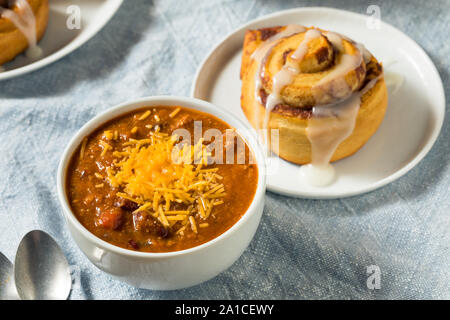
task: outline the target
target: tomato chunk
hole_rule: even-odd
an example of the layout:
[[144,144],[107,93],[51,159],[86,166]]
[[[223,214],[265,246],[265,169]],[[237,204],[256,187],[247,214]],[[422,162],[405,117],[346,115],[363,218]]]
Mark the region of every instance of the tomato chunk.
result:
[[96,222],[98,222],[96,224],[101,226],[107,229],[110,229],[115,230],[120,228],[123,222],[123,211],[119,208],[112,208],[112,209],[104,211],[101,212]]

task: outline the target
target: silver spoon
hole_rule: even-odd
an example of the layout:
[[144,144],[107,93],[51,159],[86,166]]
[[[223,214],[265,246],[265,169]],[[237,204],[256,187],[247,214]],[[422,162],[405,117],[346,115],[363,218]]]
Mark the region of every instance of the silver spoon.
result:
[[13,265],[7,257],[0,253],[0,300],[19,300],[20,298],[17,292],[14,281],[14,269]]
[[68,263],[60,247],[51,236],[44,232],[39,230],[34,230],[25,235],[19,245],[15,259],[14,270],[15,282],[18,294],[23,300],[63,300],[67,299],[71,289],[72,282]]

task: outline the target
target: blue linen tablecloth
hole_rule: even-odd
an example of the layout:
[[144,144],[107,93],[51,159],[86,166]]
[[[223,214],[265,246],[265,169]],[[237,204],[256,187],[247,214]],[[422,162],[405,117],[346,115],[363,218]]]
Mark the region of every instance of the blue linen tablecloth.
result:
[[[45,68],[24,76],[0,83],[0,250],[13,261],[21,237],[33,228],[46,230],[57,239],[81,280],[73,289],[71,299],[320,299],[355,299],[450,298],[450,256],[449,127],[446,121],[437,142],[426,158],[404,177],[379,190],[357,197],[327,201],[293,199],[268,192],[261,224],[251,245],[231,268],[210,281],[188,289],[166,292],[137,289],[117,281],[93,266],[75,245],[64,222],[56,193],[56,169],[63,149],[75,132],[94,115],[126,100],[149,95],[188,95],[195,71],[207,52],[229,32],[251,19],[283,9],[322,5],[364,13],[370,4],[380,4],[382,19],[404,31],[425,49],[438,68],[444,83],[446,93],[450,93],[450,43],[448,39],[450,15],[448,1],[331,1],[259,1],[255,0],[165,1],[126,0],[115,16],[100,33],[74,53]],[[370,264],[378,266],[381,272],[381,288],[372,290],[367,287],[367,268]]]

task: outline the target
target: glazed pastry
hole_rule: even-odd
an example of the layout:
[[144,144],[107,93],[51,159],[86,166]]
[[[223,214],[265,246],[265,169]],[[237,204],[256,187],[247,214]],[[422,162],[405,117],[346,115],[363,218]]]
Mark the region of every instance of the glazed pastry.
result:
[[48,0],[0,0],[0,65],[1,65],[13,59],[18,55],[26,50],[27,55],[34,59],[42,53],[36,43],[43,37],[47,26],[49,10]]
[[375,132],[381,123],[387,106],[387,91],[383,76],[382,66],[363,45],[359,44],[344,36],[316,28],[307,28],[296,24],[280,27],[276,27],[247,31],[244,39],[241,73],[242,84],[241,105],[246,116],[255,129],[278,129],[278,144],[271,143],[271,149],[282,158],[297,164],[305,164],[312,163],[317,166],[325,166],[330,162],[350,156],[362,147]]

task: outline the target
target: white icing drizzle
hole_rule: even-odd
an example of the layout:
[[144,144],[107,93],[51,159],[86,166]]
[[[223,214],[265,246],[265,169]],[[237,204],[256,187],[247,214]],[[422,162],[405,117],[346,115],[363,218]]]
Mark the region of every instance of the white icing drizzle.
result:
[[[390,94],[393,95],[397,93],[398,91],[402,86],[404,82],[404,76],[401,74],[396,72],[390,71],[386,71],[384,75],[385,82]],[[389,59],[391,60],[384,61],[383,64],[384,69],[387,70],[393,65],[394,65],[399,62],[397,60]]]
[[404,82],[404,76],[400,74],[395,72],[389,71],[385,73],[385,82],[390,94],[393,95],[397,93],[398,91],[402,86]]
[[328,185],[332,183],[335,177],[335,170],[333,165],[328,163],[323,166],[319,166],[310,164],[302,165],[299,170],[300,178],[308,184],[312,186],[319,187],[323,187]]
[[308,43],[312,40],[318,38],[322,35],[321,31],[316,29],[309,29],[305,34],[304,40],[302,41],[296,50],[291,56],[291,58],[300,62],[302,61],[308,50]]
[[273,84],[272,85],[272,92],[267,98],[265,109],[264,129],[267,129],[268,122],[270,114],[276,105],[282,102],[280,95],[280,93],[283,87],[293,82],[293,77],[298,74],[298,70],[292,67],[285,65],[280,71],[275,74],[272,80]]
[[338,51],[343,52],[344,50],[344,46],[342,40],[346,40],[351,43],[355,45],[355,46],[361,53],[363,57],[365,63],[367,63],[371,60],[372,56],[371,52],[368,50],[366,48],[363,44],[355,42],[355,41],[345,36],[335,32],[328,31],[326,34],[327,38]]
[[284,30],[276,34],[268,39],[252,54],[251,58],[255,60],[256,64],[255,83],[255,89],[254,93],[255,97],[254,116],[254,120],[256,129],[259,130],[260,128],[260,112],[258,103],[262,103],[260,96],[260,91],[262,87],[261,78],[263,70],[262,66],[262,62],[264,58],[270,50],[277,42],[283,38],[288,37],[294,34],[304,32],[306,31],[306,27],[299,25],[292,24],[287,26]]
[[15,0],[14,5],[17,7],[20,14],[18,14],[13,10],[0,7],[0,15],[5,18],[10,20],[20,31],[24,35],[27,40],[28,44],[28,48],[26,54],[30,59],[35,59],[41,56],[42,52],[41,48],[37,46],[36,25],[36,20],[32,9],[29,4],[26,0]]
[[338,51],[342,52],[344,51],[344,47],[342,41],[343,37],[339,34],[334,32],[328,31],[326,34],[327,38],[330,42]]
[[314,165],[323,166],[329,163],[334,152],[340,143],[348,137],[353,131],[357,113],[360,105],[360,96],[356,94],[343,101],[336,104],[313,107],[313,111],[312,119],[308,122],[308,126],[306,130],[309,141],[310,139],[312,150],[312,159],[311,163]]
[[372,55],[370,51],[366,49],[366,48],[363,44],[359,43],[357,43],[355,44],[359,51],[362,53],[364,61],[366,64],[370,62],[371,61]]
[[330,184],[334,180],[335,174],[334,168],[330,163],[332,156],[340,144],[351,135],[354,129],[361,102],[361,97],[376,85],[381,75],[369,81],[359,92],[353,93],[349,98],[331,105],[325,105],[313,107],[312,113],[312,118],[308,122],[306,133],[311,145],[311,149],[312,159],[310,164],[304,165],[300,168],[300,174],[311,186],[322,187]]
[[330,162],[333,155],[337,148],[346,138],[350,136],[354,129],[357,115],[359,110],[361,99],[360,92],[352,95],[347,99],[338,103],[313,107],[312,113],[312,119],[309,119],[306,131],[307,136],[310,142],[312,158],[311,163],[301,167],[300,172],[309,184],[320,187],[330,184],[334,178],[334,169]]
[[[339,62],[334,68],[334,69],[316,83],[315,87],[327,87],[325,89],[326,93],[336,98],[340,99],[345,98],[349,96],[353,93],[352,89],[345,80],[345,76],[352,70],[356,69],[362,62],[362,54],[360,53],[354,55],[346,54],[342,54]],[[318,97],[315,101],[321,101]],[[317,90],[313,90],[314,93]],[[322,92],[324,90],[318,90]]]
[[[345,75],[352,70],[358,67],[363,61],[368,62],[372,56],[364,46],[355,44],[358,51],[357,55],[342,54],[339,64],[327,75],[318,82],[316,86],[323,86],[328,83],[327,93],[333,96],[337,93],[341,95],[337,98],[346,98],[330,105],[322,105],[313,107],[312,112],[312,117],[308,122],[306,133],[311,145],[311,163],[303,166],[300,169],[301,176],[311,185],[318,187],[322,187],[330,184],[334,180],[335,174],[334,168],[330,163],[332,157],[339,145],[352,134],[356,121],[361,102],[361,97],[373,87],[377,82],[379,77],[370,81],[365,87],[358,92],[352,92],[352,89],[345,80]],[[327,37],[336,49],[342,52],[343,49],[342,36],[336,33],[328,32]]]
[[377,77],[371,80],[361,89],[360,90],[360,97],[361,97],[376,85],[376,84],[382,76],[384,76],[383,72],[382,74],[381,74]]
[[[283,102],[280,96],[281,91],[285,86],[290,84],[293,80],[294,76],[299,74],[300,70],[297,68],[289,66],[285,64],[277,74],[275,74],[272,80],[272,92],[268,97],[266,102],[264,124],[263,128],[267,130],[269,122],[270,115],[272,111],[276,105]],[[305,37],[291,57],[293,59],[300,63],[303,59],[307,52],[308,48],[308,43],[312,40],[318,38],[323,34],[319,30],[315,29],[310,29],[305,33]]]

